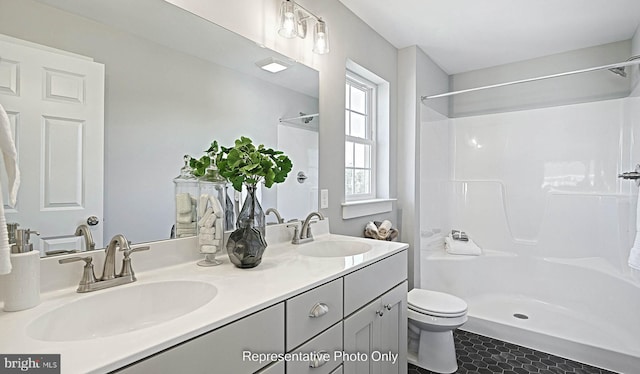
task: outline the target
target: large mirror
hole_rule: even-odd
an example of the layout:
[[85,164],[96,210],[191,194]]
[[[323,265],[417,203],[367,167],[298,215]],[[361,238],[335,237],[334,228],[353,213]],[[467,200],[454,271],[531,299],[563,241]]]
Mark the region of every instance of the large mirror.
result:
[[[7,221],[41,232],[34,243],[42,252],[68,249],[71,240],[81,249],[86,245],[74,233],[77,226],[86,223],[90,216],[97,217],[98,224],[90,227],[98,249],[114,235],[123,232],[132,243],[169,239],[175,219],[174,178],[179,174],[184,154],[201,157],[213,139],[228,147],[239,136],[249,136],[256,143],[283,150],[293,159],[294,167],[286,182],[271,189],[261,188],[262,208],[277,207],[284,219],[299,219],[317,207],[318,117],[306,115],[318,113],[318,72],[161,0],[0,0],[0,43],[5,43],[0,51],[0,102],[9,114],[16,140],[23,178],[16,209],[5,206]],[[46,55],[38,73],[45,91],[41,113],[26,114],[34,105],[20,101],[28,92],[28,79],[20,75],[29,72],[28,58],[21,62],[21,47],[33,48],[79,60],[88,58],[104,68],[103,108],[101,113],[104,127],[103,136],[93,143],[85,143],[91,132],[88,121],[75,119],[71,106],[83,108],[100,98],[91,77],[63,68],[49,67]],[[289,68],[277,74],[262,70],[256,63],[273,58],[285,63]],[[62,107],[57,114],[46,113],[52,102]],[[20,45],[14,55],[7,55],[11,43]],[[295,176],[302,171],[307,178],[300,183]],[[95,167],[84,158],[99,158]]]

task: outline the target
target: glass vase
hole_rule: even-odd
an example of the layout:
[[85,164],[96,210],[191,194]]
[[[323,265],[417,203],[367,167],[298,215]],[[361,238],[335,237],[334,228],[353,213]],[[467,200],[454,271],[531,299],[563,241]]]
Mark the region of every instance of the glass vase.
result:
[[265,238],[265,215],[256,195],[257,185],[246,184],[247,195],[237,220],[237,229],[231,233],[226,246],[230,260],[236,266],[240,268],[252,268],[260,264],[264,251],[267,246]]

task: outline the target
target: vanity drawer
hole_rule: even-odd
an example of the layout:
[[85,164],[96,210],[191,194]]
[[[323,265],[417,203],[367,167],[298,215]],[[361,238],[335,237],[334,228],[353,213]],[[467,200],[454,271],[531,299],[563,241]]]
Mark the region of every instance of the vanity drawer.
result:
[[407,251],[405,250],[396,254],[349,274],[344,277],[344,317],[349,315],[387,291],[407,279]]
[[[343,333],[342,322],[340,322],[292,352],[291,360],[286,362],[286,372],[298,374],[328,374],[333,372],[342,362],[341,356],[333,354],[336,352],[342,352],[342,338]],[[296,354],[308,354],[311,353],[319,353],[323,355],[315,357],[325,357],[329,360],[319,360],[315,363],[316,367],[312,367],[311,362],[297,359]]]
[[340,278],[299,295],[286,301],[286,347],[288,352],[342,319],[343,315],[343,280]]
[[284,353],[284,307],[281,303],[274,306],[258,312],[230,324],[157,354],[116,372],[130,374],[169,373],[209,374],[215,372],[238,373],[254,373],[269,363],[251,359],[243,359],[243,351],[248,351],[254,353]]

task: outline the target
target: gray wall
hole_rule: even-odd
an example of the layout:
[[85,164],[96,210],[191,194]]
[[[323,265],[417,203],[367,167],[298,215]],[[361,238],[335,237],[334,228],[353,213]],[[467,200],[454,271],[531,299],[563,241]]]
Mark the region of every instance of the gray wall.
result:
[[[398,199],[399,213],[402,224],[401,240],[410,244],[409,263],[409,271],[410,287],[418,286],[420,277],[419,260],[420,236],[420,155],[421,149],[420,145],[421,133],[420,117],[421,109],[420,96],[440,93],[448,91],[448,75],[441,69],[419,48],[413,46],[402,49],[398,52],[398,100],[399,106],[398,125],[399,129],[398,134],[398,170]],[[448,103],[446,99],[439,99],[426,103],[435,110],[447,114]]]
[[276,22],[280,0],[244,0],[231,2],[227,1],[169,0],[169,1],[239,34],[317,69],[320,74],[320,89],[319,106],[321,115],[319,132],[320,146],[320,168],[319,177],[320,189],[329,189],[329,208],[322,212],[330,218],[332,233],[362,236],[364,225],[371,220],[389,219],[397,225],[397,208],[388,213],[365,217],[343,220],[341,205],[344,200],[344,88],[347,59],[349,59],[390,83],[390,132],[389,136],[390,152],[390,177],[389,196],[397,196],[398,167],[392,167],[398,163],[397,150],[397,49],[384,39],[337,0],[316,1],[300,0],[300,4],[327,22],[330,34],[331,52],[323,56],[312,54],[312,38],[300,39],[285,39],[277,35]]
[[[0,33],[91,57],[106,67],[105,118],[105,240],[117,233],[123,233],[133,242],[167,239],[173,220],[173,178],[178,175],[184,153],[200,157],[213,139],[225,145],[231,145],[234,139],[242,135],[253,137],[254,141],[276,147],[278,118],[300,112],[315,113],[319,110],[317,99],[256,79],[85,19],[29,0],[0,0]],[[266,191],[263,201],[265,208],[276,205],[274,190]]]

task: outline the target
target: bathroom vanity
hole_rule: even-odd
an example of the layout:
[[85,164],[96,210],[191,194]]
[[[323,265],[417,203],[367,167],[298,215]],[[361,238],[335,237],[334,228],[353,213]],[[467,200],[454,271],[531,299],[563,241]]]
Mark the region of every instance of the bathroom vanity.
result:
[[[224,265],[204,269],[195,265],[198,258],[195,238],[153,243],[151,250],[134,254],[132,258],[138,282],[86,294],[75,293],[82,270],[81,264],[57,265],[43,263],[43,280],[46,284],[41,306],[22,312],[0,314],[0,328],[3,332],[0,352],[27,354],[61,353],[62,373],[157,373],[168,372],[208,373],[212,372],[245,373],[406,373],[406,342],[407,244],[341,236],[328,233],[328,221],[314,224],[315,242],[298,245],[289,244],[293,233],[283,225],[268,228],[267,240],[270,244],[261,264],[252,270],[236,269],[223,255]],[[105,297],[120,302],[113,309],[104,302]],[[97,264],[104,255],[98,250],[94,257]],[[96,306],[93,312],[84,309]]]

